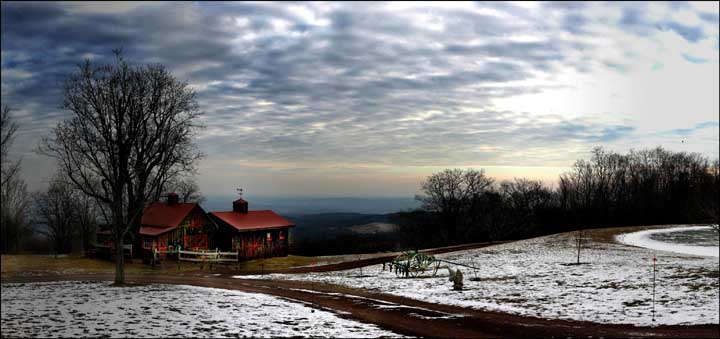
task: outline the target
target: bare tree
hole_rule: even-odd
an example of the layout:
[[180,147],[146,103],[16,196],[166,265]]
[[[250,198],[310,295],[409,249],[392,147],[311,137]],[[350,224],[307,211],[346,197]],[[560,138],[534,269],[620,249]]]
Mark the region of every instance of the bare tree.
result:
[[9,106],[4,105],[0,114],[0,162],[2,166],[2,170],[0,180],[0,185],[5,186],[7,181],[14,177],[19,172],[20,164],[20,159],[14,162],[10,160],[8,156],[11,145],[13,144],[18,126],[11,115],[11,110]]
[[709,193],[709,198],[703,199],[701,203],[701,210],[704,215],[712,224],[713,229],[718,232],[720,232],[720,200],[717,198],[720,193],[720,162],[717,158],[712,164],[707,172],[709,175],[708,181]]
[[46,226],[46,230],[41,232],[45,234],[50,242],[55,255],[70,253],[73,238],[80,233],[78,229],[79,209],[79,205],[77,195],[67,182],[63,181],[61,176],[56,176],[51,180],[47,192],[37,192],[33,194],[34,206],[34,215],[37,223],[41,224]]
[[38,152],[55,158],[73,186],[102,204],[109,212],[116,249],[116,284],[124,283],[123,241],[127,233],[136,234],[142,212],[149,202],[157,200],[167,182],[179,176],[195,172],[195,162],[202,156],[193,141],[198,125],[197,120],[199,113],[194,91],[186,83],[177,80],[160,64],[132,67],[123,59],[121,52],[116,50],[116,60],[114,64],[94,67],[88,59],[65,81],[63,107],[73,113],[74,117],[58,124],[52,136],[43,140]]
[[526,232],[536,229],[542,222],[541,218],[543,213],[555,206],[556,200],[556,196],[552,190],[544,186],[541,181],[522,178],[516,178],[512,181],[503,181],[500,186],[503,197],[504,207],[507,211],[505,218],[510,225],[509,231],[521,230]]
[[447,169],[442,172],[431,175],[427,180],[422,183],[421,189],[425,195],[415,197],[423,203],[423,208],[427,211],[437,213],[443,226],[446,242],[455,242],[463,239],[457,239],[457,235],[466,230],[468,220],[464,218],[469,210],[474,209],[472,204],[477,202],[482,195],[491,188],[494,180],[484,175],[484,169],[479,171],[472,169],[463,170],[459,169]]
[[575,231],[573,235],[573,241],[576,251],[577,255],[577,259],[576,264],[580,265],[581,251],[584,245],[585,237],[585,231],[581,229],[576,231]]
[[32,230],[28,221],[28,215],[31,199],[30,195],[27,190],[27,186],[23,180],[17,176],[13,176],[6,181],[2,188],[2,191],[0,195],[1,205],[0,217],[2,221],[2,249],[3,253],[9,253],[13,248],[16,254],[20,248],[21,239],[32,234]]
[[199,187],[195,180],[191,178],[178,178],[168,183],[163,191],[166,193],[174,193],[178,194],[179,201],[186,203],[195,203],[202,204],[206,199],[199,190]]
[[92,198],[83,193],[78,191],[76,194],[76,204],[78,209],[77,222],[80,244],[81,255],[85,255],[85,251],[90,247],[92,241],[96,240],[96,233],[98,226],[98,220],[101,212],[96,201]]
[[18,126],[11,115],[11,110],[8,105],[4,105],[0,114],[0,225],[2,241],[2,253],[8,253],[13,242],[16,253],[19,249],[20,239],[32,232],[27,221],[27,211],[30,201],[25,182],[19,175],[21,166],[21,160],[11,160],[9,156],[9,152],[14,140]]
[[46,235],[52,246],[56,255],[71,252],[73,243],[80,239],[80,248],[83,253],[88,244],[88,240],[96,230],[98,214],[93,199],[73,187],[70,180],[61,172],[57,172],[51,180],[46,192],[37,192],[33,195],[34,205],[34,215],[37,223],[45,225],[47,231],[41,232]]

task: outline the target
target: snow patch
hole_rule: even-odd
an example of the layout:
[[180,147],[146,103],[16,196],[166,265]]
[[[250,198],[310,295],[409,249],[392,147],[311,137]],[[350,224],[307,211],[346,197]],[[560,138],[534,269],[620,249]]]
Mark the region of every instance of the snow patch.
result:
[[[442,254],[435,257],[481,268],[476,271],[459,266],[465,277],[465,289],[461,292],[453,291],[446,268],[442,268],[435,277],[399,278],[393,272],[383,271],[381,264],[363,268],[364,274],[372,276],[360,279],[356,278],[359,269],[329,272],[315,272],[303,274],[273,274],[261,276],[235,276],[239,278],[302,280],[334,284],[391,294],[428,302],[504,312],[543,318],[563,319],[644,326],[684,324],[720,324],[720,283],[717,257],[701,257],[665,252],[657,253],[655,322],[652,316],[653,250],[588,239],[581,252],[581,265],[568,265],[575,262],[577,254],[572,233],[554,235],[514,242],[478,249]],[[590,236],[594,230],[587,230]]]
[[117,288],[100,282],[53,282],[51,283],[3,284],[1,295],[1,330],[3,337],[245,337],[385,337],[400,337],[400,335],[380,329],[376,326],[342,318],[335,313],[309,307],[302,304],[267,295],[220,289],[177,285],[152,285]]
[[671,243],[654,240],[649,237],[653,234],[666,233],[683,232],[695,230],[699,230],[710,229],[710,226],[693,226],[689,227],[680,227],[661,229],[648,230],[617,235],[616,240],[621,243],[651,249],[678,253],[702,256],[720,257],[720,247],[716,246],[699,246]]

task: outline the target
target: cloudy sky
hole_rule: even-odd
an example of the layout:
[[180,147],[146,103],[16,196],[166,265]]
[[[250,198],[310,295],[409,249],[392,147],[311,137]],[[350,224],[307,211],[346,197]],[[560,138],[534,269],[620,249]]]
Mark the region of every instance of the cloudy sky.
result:
[[718,57],[718,3],[503,3],[499,2],[381,3],[26,3],[2,1],[2,103],[11,106],[21,126],[13,155],[23,157],[25,178],[33,190],[44,186],[53,163],[33,153],[37,140],[70,113],[60,109],[60,83],[85,57],[99,63],[108,62],[114,48],[122,47],[131,64],[160,62],[196,89],[206,127],[199,136],[198,145],[207,156],[199,165],[201,190],[207,195],[230,195],[238,185],[258,196],[405,196],[415,194],[423,177],[447,167],[485,168],[490,175],[500,179],[521,176],[551,181],[598,145],[617,151],[658,146],[718,157]]

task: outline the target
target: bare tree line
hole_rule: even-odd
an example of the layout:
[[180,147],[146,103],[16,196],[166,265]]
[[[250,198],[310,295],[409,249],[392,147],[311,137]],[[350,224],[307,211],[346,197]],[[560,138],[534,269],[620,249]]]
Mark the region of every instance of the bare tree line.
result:
[[34,222],[46,226],[37,231],[41,234],[45,235],[50,242],[50,247],[54,255],[70,253],[73,249],[73,243],[79,241],[78,246],[82,254],[87,249],[91,247],[100,218],[100,208],[91,197],[78,190],[73,188],[69,181],[60,171],[50,181],[47,191],[39,191],[32,194],[33,200],[32,218]]
[[712,161],[696,153],[674,152],[659,148],[635,151],[622,155],[599,147],[592,150],[590,160],[578,160],[569,172],[560,176],[557,188],[546,187],[540,181],[518,178],[498,183],[486,176],[483,170],[448,169],[430,176],[421,186],[423,194],[415,198],[423,203],[421,210],[398,213],[396,219],[410,246],[430,246],[468,242],[518,238],[593,227],[679,223],[718,223],[719,166],[717,160]]
[[30,197],[24,180],[20,177],[21,159],[11,159],[10,150],[15,139],[18,125],[13,118],[10,106],[4,105],[1,112],[0,120],[0,233],[2,238],[0,252],[6,253],[19,251],[21,240],[32,233],[28,218],[27,211],[30,204]]

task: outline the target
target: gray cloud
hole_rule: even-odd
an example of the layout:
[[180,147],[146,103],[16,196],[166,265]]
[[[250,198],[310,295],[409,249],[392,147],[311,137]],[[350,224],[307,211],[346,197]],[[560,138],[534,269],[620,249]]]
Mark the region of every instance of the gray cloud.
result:
[[[346,162],[413,165],[475,161],[503,164],[526,162],[515,150],[538,142],[564,150],[569,142],[590,144],[619,139],[633,132],[634,127],[557,116],[551,119],[527,112],[505,112],[488,107],[493,99],[538,92],[553,86],[527,86],[519,81],[536,79],[538,72],[551,73],[569,67],[588,73],[592,67],[569,56],[579,53],[591,53],[595,46],[563,35],[592,35],[585,28],[591,14],[582,3],[546,3],[534,11],[512,3],[477,3],[477,11],[438,8],[403,11],[384,10],[384,4],[298,3],[303,11],[279,3],[171,3],[143,6],[117,14],[72,11],[67,4],[2,2],[2,100],[17,108],[26,133],[23,151],[29,151],[37,137],[69,113],[58,110],[60,97],[59,84],[84,57],[91,56],[94,62],[108,62],[112,48],[123,47],[131,63],[161,62],[196,87],[207,127],[199,140],[210,161],[234,158],[249,162],[260,161],[319,163]],[[652,23],[643,18],[641,9],[626,8],[619,24],[645,34]],[[701,37],[703,30],[667,21],[658,27],[673,30],[692,42]],[[543,40],[525,40],[525,36],[542,34]]]

